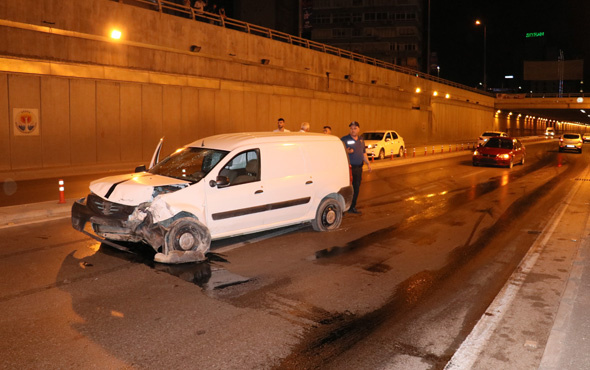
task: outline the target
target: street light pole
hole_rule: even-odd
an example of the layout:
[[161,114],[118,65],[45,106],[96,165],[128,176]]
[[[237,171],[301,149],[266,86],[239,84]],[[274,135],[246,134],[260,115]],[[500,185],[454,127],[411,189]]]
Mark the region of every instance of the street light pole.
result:
[[481,22],[480,20],[476,20],[475,23],[477,25],[481,25],[483,24],[484,32],[484,48],[483,59],[484,57],[483,64],[483,87],[484,91],[487,91],[487,76],[486,69],[487,55],[486,57],[487,47],[486,45],[487,41],[487,26]]
[[431,55],[430,48],[430,27],[431,19],[430,4],[430,0],[428,0],[428,4],[427,15],[428,19],[427,20],[427,46],[426,67],[426,74],[429,75],[430,73],[430,53]]

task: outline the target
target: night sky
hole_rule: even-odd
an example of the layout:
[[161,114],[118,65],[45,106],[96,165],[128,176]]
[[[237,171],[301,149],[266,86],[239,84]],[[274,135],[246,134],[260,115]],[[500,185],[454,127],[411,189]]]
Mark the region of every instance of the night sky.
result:
[[[487,87],[499,87],[505,82],[504,75],[514,75],[516,80],[522,79],[525,54],[525,41],[530,45],[530,39],[525,39],[525,34],[531,32],[544,32],[544,40],[536,42],[545,43],[545,57],[549,60],[557,60],[559,50],[563,50],[565,60],[583,59],[590,54],[590,0],[509,0],[430,0],[431,12],[431,51],[438,53],[438,64],[440,68],[440,77],[476,88],[483,79],[484,40],[483,27],[475,25],[475,19],[481,19],[487,26]],[[584,65],[585,71],[590,69],[590,59]],[[589,75],[585,72],[586,80]]]

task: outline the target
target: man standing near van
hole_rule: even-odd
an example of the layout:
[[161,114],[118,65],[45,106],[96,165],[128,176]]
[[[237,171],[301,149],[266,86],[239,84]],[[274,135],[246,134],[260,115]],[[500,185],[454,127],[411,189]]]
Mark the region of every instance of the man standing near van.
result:
[[371,166],[366,153],[364,140],[359,136],[360,126],[358,122],[354,121],[349,124],[350,133],[340,139],[344,144],[349,157],[349,162],[351,166],[352,180],[352,184],[354,191],[351,205],[348,211],[349,213],[360,214],[361,212],[356,209],[356,204],[362,179],[363,164],[366,163],[368,167],[369,172],[371,172]]
[[286,129],[285,126],[285,122],[283,118],[279,118],[277,122],[277,129],[273,130],[273,132],[290,132],[290,130]]

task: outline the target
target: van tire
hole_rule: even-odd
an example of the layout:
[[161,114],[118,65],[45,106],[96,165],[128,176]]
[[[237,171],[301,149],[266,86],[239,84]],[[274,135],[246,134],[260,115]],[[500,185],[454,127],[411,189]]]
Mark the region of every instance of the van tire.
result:
[[385,158],[385,154],[384,149],[381,149],[379,153],[378,159],[379,158],[381,160],[383,160]]
[[403,146],[401,146],[398,152],[398,155],[397,156],[401,158],[403,156],[404,150]]
[[338,201],[332,198],[325,198],[320,204],[317,210],[315,219],[312,222],[312,226],[314,230],[319,231],[328,231],[337,229],[340,225],[343,217],[342,207]]
[[174,221],[170,226],[165,236],[165,244],[166,248],[165,255],[174,250],[183,252],[190,251],[194,251],[203,253],[203,255],[209,251],[211,240],[211,236],[208,228],[196,219],[191,217],[184,217]]

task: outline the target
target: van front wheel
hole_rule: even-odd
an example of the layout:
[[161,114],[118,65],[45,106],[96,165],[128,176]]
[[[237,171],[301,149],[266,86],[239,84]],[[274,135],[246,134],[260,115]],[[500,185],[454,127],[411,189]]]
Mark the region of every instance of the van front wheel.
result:
[[340,204],[337,200],[330,198],[325,198],[320,204],[317,210],[315,219],[312,222],[312,226],[314,230],[319,231],[327,231],[337,229],[340,225],[342,220],[343,214]]
[[204,254],[208,252],[211,240],[211,236],[208,228],[196,219],[189,217],[185,217],[174,221],[171,225],[169,230],[165,236],[166,252],[175,251],[185,252],[190,251],[196,251]]

